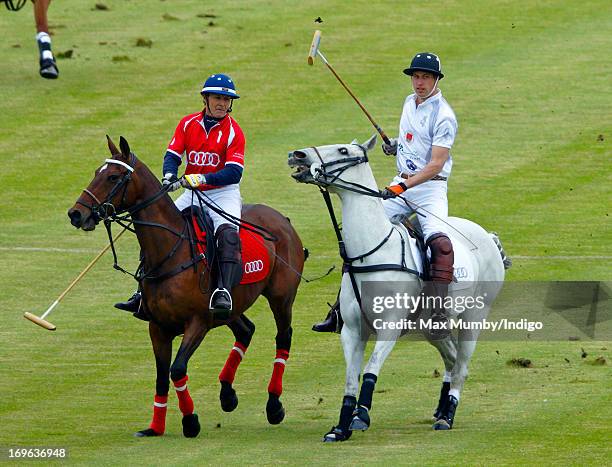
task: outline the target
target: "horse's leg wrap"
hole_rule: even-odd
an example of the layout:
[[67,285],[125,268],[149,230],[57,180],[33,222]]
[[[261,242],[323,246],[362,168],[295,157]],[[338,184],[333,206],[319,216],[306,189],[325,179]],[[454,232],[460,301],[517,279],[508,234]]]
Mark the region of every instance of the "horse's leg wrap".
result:
[[273,373],[268,386],[268,393],[276,395],[278,398],[282,393],[282,381],[286,363],[286,361],[289,357],[289,351],[282,349],[277,349],[276,353],[276,357],[274,361]]
[[342,407],[340,413],[338,428],[345,434],[350,432],[349,428],[352,418],[353,413],[357,403],[356,397],[349,395],[345,395],[343,399]]
[[191,415],[194,410],[194,404],[187,387],[188,376],[186,375],[178,381],[173,381],[179,402],[179,407],[183,415],[184,416]]
[[287,330],[276,335],[276,356],[274,363],[273,373],[268,386],[268,393],[276,395],[278,398],[282,393],[282,380],[287,358],[288,360],[291,346],[292,329],[290,326]]
[[452,282],[453,278],[454,250],[451,241],[447,235],[440,233],[432,235],[428,240],[426,244],[430,247],[431,255],[430,274],[432,282],[447,285]]
[[234,380],[236,372],[247,350],[255,331],[255,325],[247,317],[243,315],[239,319],[228,324],[234,335],[236,340],[223,368],[219,375],[219,382],[232,384]]
[[242,274],[241,253],[241,245],[238,231],[233,225],[225,223],[219,226],[215,235],[218,252],[219,271],[217,288],[224,288],[229,291],[240,282]]
[[165,424],[167,409],[167,403],[168,397],[166,394],[165,396],[155,395],[154,400],[153,414],[153,418],[149,428],[153,430],[157,434],[162,435],[165,431]]
[[248,348],[241,343],[236,341],[230,353],[222,370],[219,375],[219,382],[225,382],[231,385],[234,381],[235,375],[247,349]]
[[365,407],[369,412],[370,408],[371,410],[373,393],[377,379],[377,376],[371,373],[365,373],[363,376],[363,380],[357,404],[360,407]]

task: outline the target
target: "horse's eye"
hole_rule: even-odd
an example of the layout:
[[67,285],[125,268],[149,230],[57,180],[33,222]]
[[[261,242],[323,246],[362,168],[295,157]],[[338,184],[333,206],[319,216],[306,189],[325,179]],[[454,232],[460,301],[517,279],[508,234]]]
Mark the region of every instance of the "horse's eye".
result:
[[339,148],[339,152],[344,155],[347,155],[348,154],[348,150],[344,147],[340,147],[342,148]]
[[111,183],[115,183],[119,180],[119,176],[118,174],[108,175],[108,181],[113,182]]

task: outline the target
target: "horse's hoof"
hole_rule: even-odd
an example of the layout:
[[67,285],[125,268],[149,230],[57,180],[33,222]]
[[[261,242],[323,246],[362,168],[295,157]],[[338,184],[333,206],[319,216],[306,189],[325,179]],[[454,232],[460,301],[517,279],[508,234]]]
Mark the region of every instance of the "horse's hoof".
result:
[[269,393],[269,398],[266,407],[266,412],[267,418],[269,423],[273,425],[280,424],[284,420],[285,416],[285,410],[280,401],[278,396]]
[[365,407],[359,406],[354,410],[353,414],[353,418],[349,427],[349,430],[356,431],[365,431],[369,428],[370,424],[370,419],[368,411]]
[[351,422],[349,429],[352,431],[365,431],[369,428],[369,424],[362,420],[357,416],[355,416]]
[[433,429],[437,431],[442,430],[448,430],[452,429],[452,426],[446,420],[442,418],[443,419],[438,419],[433,425]]
[[194,438],[199,434],[200,430],[200,425],[197,414],[194,413],[189,415],[184,416],[182,420],[183,429],[183,433],[185,437],[190,438]]
[[220,394],[220,401],[222,410],[226,412],[231,412],[237,408],[238,404],[238,399],[235,391],[229,383],[222,383]]
[[134,434],[135,437],[146,437],[161,436],[162,434],[163,433],[158,433],[153,430],[154,429],[149,428],[148,429],[142,430],[135,433]]
[[324,435],[323,440],[324,443],[340,442],[348,440],[353,433],[349,430],[348,433],[343,432],[339,427],[333,427],[329,432]]

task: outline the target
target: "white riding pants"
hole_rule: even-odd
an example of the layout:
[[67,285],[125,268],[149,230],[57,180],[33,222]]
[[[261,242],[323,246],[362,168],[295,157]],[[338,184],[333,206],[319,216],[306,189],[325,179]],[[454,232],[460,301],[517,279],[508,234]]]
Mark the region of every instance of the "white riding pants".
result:
[[[241,218],[242,201],[239,188],[233,187],[222,187],[222,188],[200,192],[206,201],[214,206],[220,208],[227,213],[237,218]],[[191,189],[186,189],[175,201],[176,206],[180,211],[192,205],[200,206],[200,201],[196,194]],[[210,209],[202,202],[202,208],[208,212],[213,222],[215,233],[219,226],[225,223],[229,223],[229,221],[217,213]]]
[[[399,197],[383,200],[383,204],[387,217],[390,218],[398,214],[408,214],[413,210],[420,214],[418,218],[422,227],[426,242],[432,234],[443,233],[448,235],[449,226],[445,222],[448,216],[447,182],[438,180],[434,181],[430,180],[407,190]],[[396,175],[391,184],[397,184],[406,180]],[[409,202],[412,207],[411,210],[401,198]]]

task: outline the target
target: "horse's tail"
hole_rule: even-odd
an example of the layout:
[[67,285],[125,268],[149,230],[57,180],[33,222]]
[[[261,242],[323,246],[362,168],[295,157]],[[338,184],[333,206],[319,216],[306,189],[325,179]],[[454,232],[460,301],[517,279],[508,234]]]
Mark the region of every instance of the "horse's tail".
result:
[[504,267],[505,270],[509,269],[512,265],[512,261],[506,254],[500,239],[497,233],[495,232],[489,232],[500,253]]

